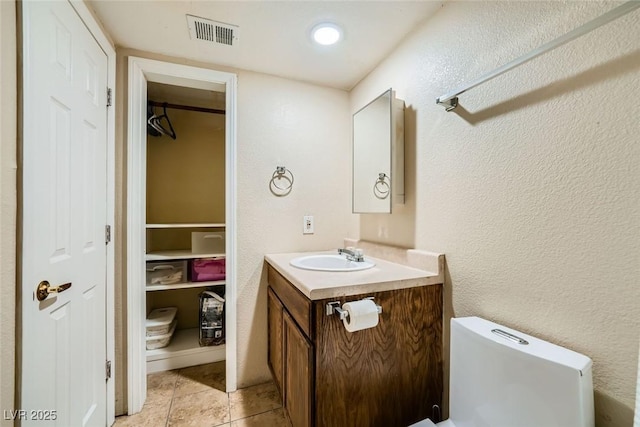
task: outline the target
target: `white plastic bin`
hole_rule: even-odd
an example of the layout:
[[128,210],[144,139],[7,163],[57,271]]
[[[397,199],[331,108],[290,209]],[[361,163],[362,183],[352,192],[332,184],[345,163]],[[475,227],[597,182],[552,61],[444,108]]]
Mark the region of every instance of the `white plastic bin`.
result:
[[168,333],[162,335],[152,336],[146,336],[146,349],[151,350],[161,348],[168,346],[171,340],[173,334],[176,328],[177,320],[175,320],[171,323],[171,327]]
[[226,249],[225,236],[225,232],[192,232],[191,236],[192,238],[192,242],[191,246],[193,254],[224,254]]
[[186,259],[181,261],[164,261],[146,262],[146,285],[167,285],[185,282],[187,281],[187,263]]
[[146,320],[146,337],[155,337],[165,335],[170,331],[174,322],[177,312],[177,307],[167,307],[153,310],[148,316]]

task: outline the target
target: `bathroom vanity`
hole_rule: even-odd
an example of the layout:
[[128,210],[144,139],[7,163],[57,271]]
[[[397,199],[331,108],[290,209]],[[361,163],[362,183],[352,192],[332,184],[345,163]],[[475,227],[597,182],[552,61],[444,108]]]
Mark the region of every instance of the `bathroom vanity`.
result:
[[[268,275],[269,366],[281,394],[285,411],[293,427],[405,426],[432,415],[432,405],[441,406],[443,387],[442,358],[443,276],[441,268],[435,273],[377,259],[375,267],[362,271],[343,272],[309,271],[290,266],[290,261],[303,254],[266,255]],[[337,301],[340,305],[372,296],[376,305],[383,307],[376,327],[349,333],[337,314],[327,315],[327,303]]]

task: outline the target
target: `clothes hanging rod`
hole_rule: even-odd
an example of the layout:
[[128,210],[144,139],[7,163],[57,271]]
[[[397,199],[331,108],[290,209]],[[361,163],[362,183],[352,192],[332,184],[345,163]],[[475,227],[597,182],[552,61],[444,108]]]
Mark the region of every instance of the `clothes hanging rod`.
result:
[[225,110],[215,109],[202,107],[198,107],[185,105],[166,103],[155,101],[149,100],[148,103],[149,105],[157,107],[164,107],[168,108],[185,110],[203,112],[207,113],[220,114],[225,114]]
[[492,71],[448,94],[443,95],[436,99],[436,104],[443,105],[448,112],[457,107],[458,103],[458,96],[470,89],[505,73],[543,54],[567,43],[593,30],[618,18],[640,7],[640,1],[636,0],[632,0],[625,3],[567,33],[500,67]]

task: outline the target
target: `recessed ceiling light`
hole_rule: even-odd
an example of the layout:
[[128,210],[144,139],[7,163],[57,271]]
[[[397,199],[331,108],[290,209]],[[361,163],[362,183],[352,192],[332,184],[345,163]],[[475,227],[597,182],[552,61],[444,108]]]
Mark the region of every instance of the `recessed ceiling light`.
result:
[[312,29],[311,34],[314,41],[319,44],[324,45],[331,45],[336,43],[340,40],[342,36],[342,32],[340,28],[336,25],[331,23],[322,23],[317,25]]

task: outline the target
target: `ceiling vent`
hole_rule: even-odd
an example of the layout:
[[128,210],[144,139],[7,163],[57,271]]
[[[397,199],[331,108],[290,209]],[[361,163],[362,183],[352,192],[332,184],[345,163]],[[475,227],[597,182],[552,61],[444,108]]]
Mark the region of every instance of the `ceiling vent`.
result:
[[219,22],[191,15],[186,15],[191,39],[196,39],[215,43],[230,46],[235,46],[238,42],[238,26]]

